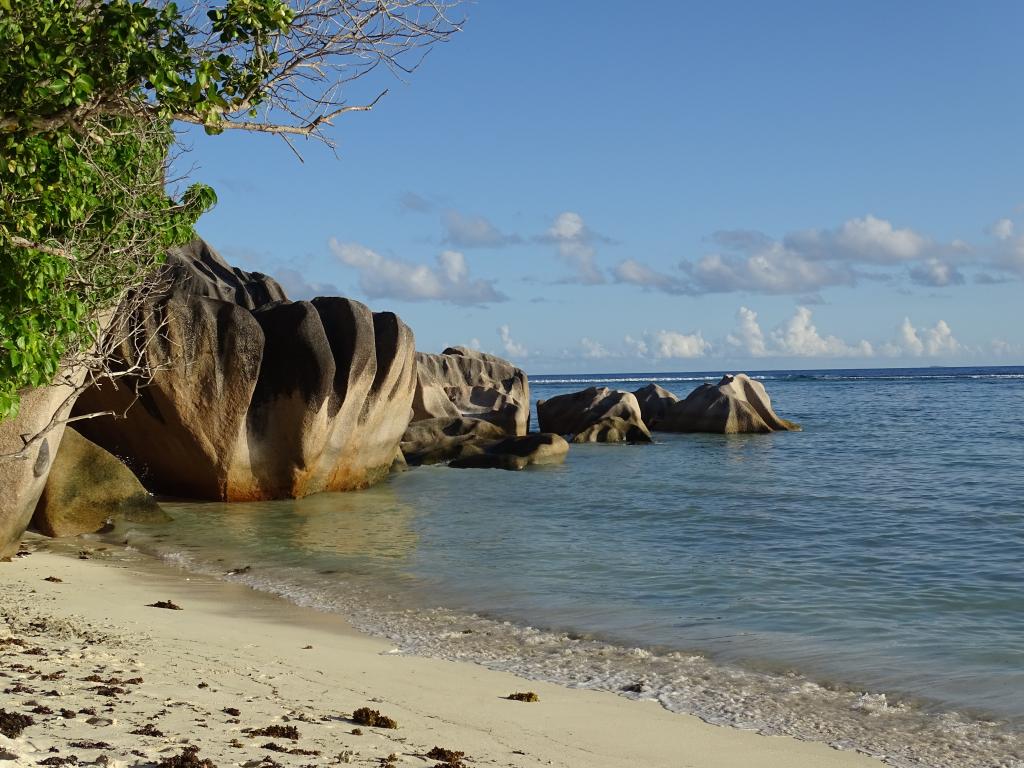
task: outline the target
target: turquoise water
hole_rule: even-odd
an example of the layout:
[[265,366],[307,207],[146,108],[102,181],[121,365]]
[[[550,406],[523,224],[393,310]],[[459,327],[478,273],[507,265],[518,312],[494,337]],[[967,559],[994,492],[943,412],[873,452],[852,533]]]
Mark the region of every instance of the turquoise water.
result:
[[[901,765],[1021,765],[1024,757],[1024,474],[1024,368],[761,372],[779,414],[802,423],[804,432],[737,436],[657,434],[655,445],[574,445],[564,466],[513,473],[420,467],[367,492],[323,495],[302,501],[239,505],[169,504],[175,522],[158,532],[142,528],[127,532],[131,543],[189,568],[220,573],[248,564],[251,571],[231,577],[327,610],[340,610],[366,629],[390,636],[405,650],[473,660],[531,675],[657,699],[670,708],[698,713],[706,719],[859,747]],[[682,396],[715,374],[531,377],[534,400],[600,383],[631,390],[653,380]]]

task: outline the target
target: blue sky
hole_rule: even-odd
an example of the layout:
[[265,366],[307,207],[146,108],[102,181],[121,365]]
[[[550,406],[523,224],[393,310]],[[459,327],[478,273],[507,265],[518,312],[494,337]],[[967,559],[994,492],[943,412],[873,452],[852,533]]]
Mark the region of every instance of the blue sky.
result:
[[281,140],[267,135],[187,135],[195,177],[214,185],[221,201],[200,223],[199,232],[235,264],[276,275],[293,298],[340,293],[401,314],[425,351],[469,343],[512,359],[532,372],[699,370],[1024,363],[1024,102],[1018,97],[1024,69],[1024,3],[651,2],[637,5],[484,0],[465,6],[466,27],[403,83],[384,76],[354,84],[351,102],[391,89],[373,112],[345,116],[332,130],[339,156],[315,143],[299,144],[302,164]]

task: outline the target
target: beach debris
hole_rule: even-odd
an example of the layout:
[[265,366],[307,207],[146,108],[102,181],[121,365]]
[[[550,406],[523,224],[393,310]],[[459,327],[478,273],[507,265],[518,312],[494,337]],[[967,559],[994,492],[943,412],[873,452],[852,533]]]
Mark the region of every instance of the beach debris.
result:
[[68,746],[76,749],[99,750],[104,750],[113,749],[112,745],[104,741],[80,740],[70,742]]
[[53,714],[53,710],[45,705],[37,705],[30,710],[33,714],[48,715]]
[[151,604],[147,604],[146,608],[147,607],[151,607],[172,610],[183,610],[182,608],[170,600],[162,600]]
[[87,724],[99,727],[106,727],[114,724],[114,719],[99,716],[94,716],[86,720]]
[[54,755],[38,762],[37,765],[46,766],[78,765],[79,761],[75,755],[64,757]]
[[25,548],[20,548],[15,555],[16,558],[23,558],[28,556],[32,554],[32,552]]
[[262,745],[261,748],[280,753],[305,756],[319,756],[321,753],[317,750],[306,749],[295,747],[291,748],[279,745],[273,742],[269,742]]
[[350,733],[353,735],[361,736],[363,733],[362,729],[357,727],[351,730]]
[[197,688],[202,689],[208,688],[209,684],[204,681],[202,681],[197,684]]
[[222,712],[232,717],[239,717],[241,713],[239,709],[232,707],[227,707],[222,710]]
[[464,768],[463,758],[465,758],[465,752],[434,746],[426,755],[427,758],[439,761],[434,768]]
[[81,550],[78,554],[78,559],[82,560],[86,560],[90,559],[90,552],[86,550]]
[[274,724],[263,728],[253,729],[242,729],[244,733],[251,737],[255,737],[262,736],[274,738],[286,738],[294,741],[300,739],[300,733],[296,727],[290,725],[286,726]]
[[350,719],[357,724],[372,727],[376,727],[388,729],[398,729],[398,723],[393,718],[383,715],[378,710],[373,710],[367,707],[361,707],[353,712]]
[[65,719],[73,719],[78,715],[74,710],[61,708],[60,713],[61,717]]
[[536,693],[532,691],[526,692],[517,692],[509,694],[505,699],[522,702],[540,702],[540,697]]
[[63,583],[63,580],[61,578],[53,576],[48,576],[42,580],[53,583]]
[[35,720],[30,716],[17,713],[8,712],[0,707],[0,734],[11,739],[17,738],[25,728],[34,724]]
[[126,689],[116,686],[98,685],[100,686],[95,686],[90,689],[98,695],[109,697],[115,697],[127,693]]
[[307,645],[303,647],[302,650],[309,650],[313,649],[313,646],[311,645]]
[[228,570],[225,575],[241,575],[247,573],[252,569],[252,565],[246,565],[246,566],[239,568]]
[[138,735],[156,737],[163,737],[165,734],[154,726],[152,723],[148,723],[143,726],[134,730],[130,731],[131,734]]
[[199,748],[193,745],[189,745],[184,748],[180,755],[165,758],[157,764],[157,768],[217,768],[215,764],[208,759],[202,759],[198,757]]

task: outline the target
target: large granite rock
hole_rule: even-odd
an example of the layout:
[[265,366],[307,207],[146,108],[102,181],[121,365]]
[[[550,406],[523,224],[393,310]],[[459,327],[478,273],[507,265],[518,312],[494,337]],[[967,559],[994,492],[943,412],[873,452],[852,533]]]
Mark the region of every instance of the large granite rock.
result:
[[202,296],[232,303],[251,310],[276,302],[287,300],[284,290],[273,278],[258,272],[247,272],[227,264],[219,254],[203,240],[197,239],[187,245],[169,250],[163,270],[163,278],[167,283],[169,292],[179,299],[187,299],[192,296]]
[[159,506],[128,468],[117,458],[77,433],[73,428],[65,431],[32,519],[32,526],[45,535],[58,537],[71,536],[98,531],[112,518],[124,518],[157,520],[163,517]]
[[[73,383],[36,388],[22,392],[19,414],[15,418],[0,421],[0,536],[0,559],[7,559],[17,551],[18,541],[28,525],[42,493],[52,464],[65,432],[64,423],[74,402],[75,386],[82,380],[80,375],[71,377]],[[9,458],[26,447],[26,441],[39,434],[51,423],[55,424],[42,438],[31,445],[23,458]]]
[[763,384],[750,378],[746,374],[724,375],[718,385],[702,384],[683,400],[671,406],[666,416],[658,422],[657,429],[672,432],[704,432],[730,434],[741,433],[764,433],[779,430],[800,431],[799,425],[778,416],[772,408],[770,399]]
[[524,435],[528,432],[530,413],[529,387],[526,373],[499,357],[462,347],[449,347],[439,354],[416,353],[417,383],[413,406],[413,421],[438,418],[453,418],[461,416],[488,421],[498,426],[510,435]]
[[82,423],[81,431],[92,441],[125,458],[150,490],[170,495],[227,501],[293,498],[328,490],[347,490],[369,486],[387,475],[396,457],[400,438],[409,422],[416,377],[413,334],[393,313],[374,313],[358,301],[326,296],[310,302],[288,302],[274,281],[240,272],[212,270],[208,248],[193,246],[192,256],[179,254],[175,283],[141,317],[147,360],[155,372],[151,383],[138,389],[130,378],[104,381],[81,395],[78,411],[115,412],[119,418],[96,418]]
[[506,437],[506,432],[498,426],[486,421],[457,416],[455,417],[442,417],[412,422],[407,428],[400,445],[402,454],[410,465],[434,464],[450,461],[461,457],[464,453],[482,445],[492,443]]
[[643,423],[651,430],[656,430],[658,423],[666,417],[671,407],[680,400],[677,396],[655,383],[651,383],[633,392],[640,408]]
[[568,443],[559,435],[547,433],[532,433],[524,436],[510,436],[483,446],[472,445],[458,458],[449,463],[449,467],[468,469],[488,469],[521,470],[534,465],[550,465],[562,463],[569,449]]
[[604,387],[591,387],[583,391],[556,396],[537,403],[538,424],[541,431],[564,435],[571,435],[573,442],[651,442],[650,432],[644,424],[637,399],[632,393],[615,390]]

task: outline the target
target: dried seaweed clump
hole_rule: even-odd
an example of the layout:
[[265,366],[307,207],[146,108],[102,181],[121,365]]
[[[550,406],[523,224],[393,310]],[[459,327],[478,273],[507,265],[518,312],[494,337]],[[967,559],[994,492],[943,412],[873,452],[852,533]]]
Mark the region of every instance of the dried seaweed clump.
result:
[[243,733],[247,733],[251,737],[258,737],[285,738],[295,741],[300,738],[300,734],[297,728],[291,725],[281,725],[275,724],[263,728],[255,729],[244,729]]
[[147,604],[146,608],[147,607],[152,607],[171,610],[183,610],[182,608],[170,600],[162,600],[151,604]]
[[540,698],[535,692],[530,691],[528,692],[517,692],[509,694],[506,698],[510,700],[525,702],[539,702]]
[[157,764],[157,768],[217,768],[215,764],[208,759],[200,759],[198,756],[199,748],[195,746],[186,746],[180,755],[167,757],[163,759]]
[[17,738],[25,728],[34,724],[35,722],[31,716],[12,712],[10,713],[0,707],[0,734],[11,739]]
[[381,714],[379,711],[370,709],[365,706],[356,710],[352,713],[351,720],[360,725],[390,729],[398,729],[398,723],[392,718]]
[[425,756],[438,761],[437,765],[441,768],[464,768],[465,764],[462,761],[465,756],[465,752],[434,746]]

